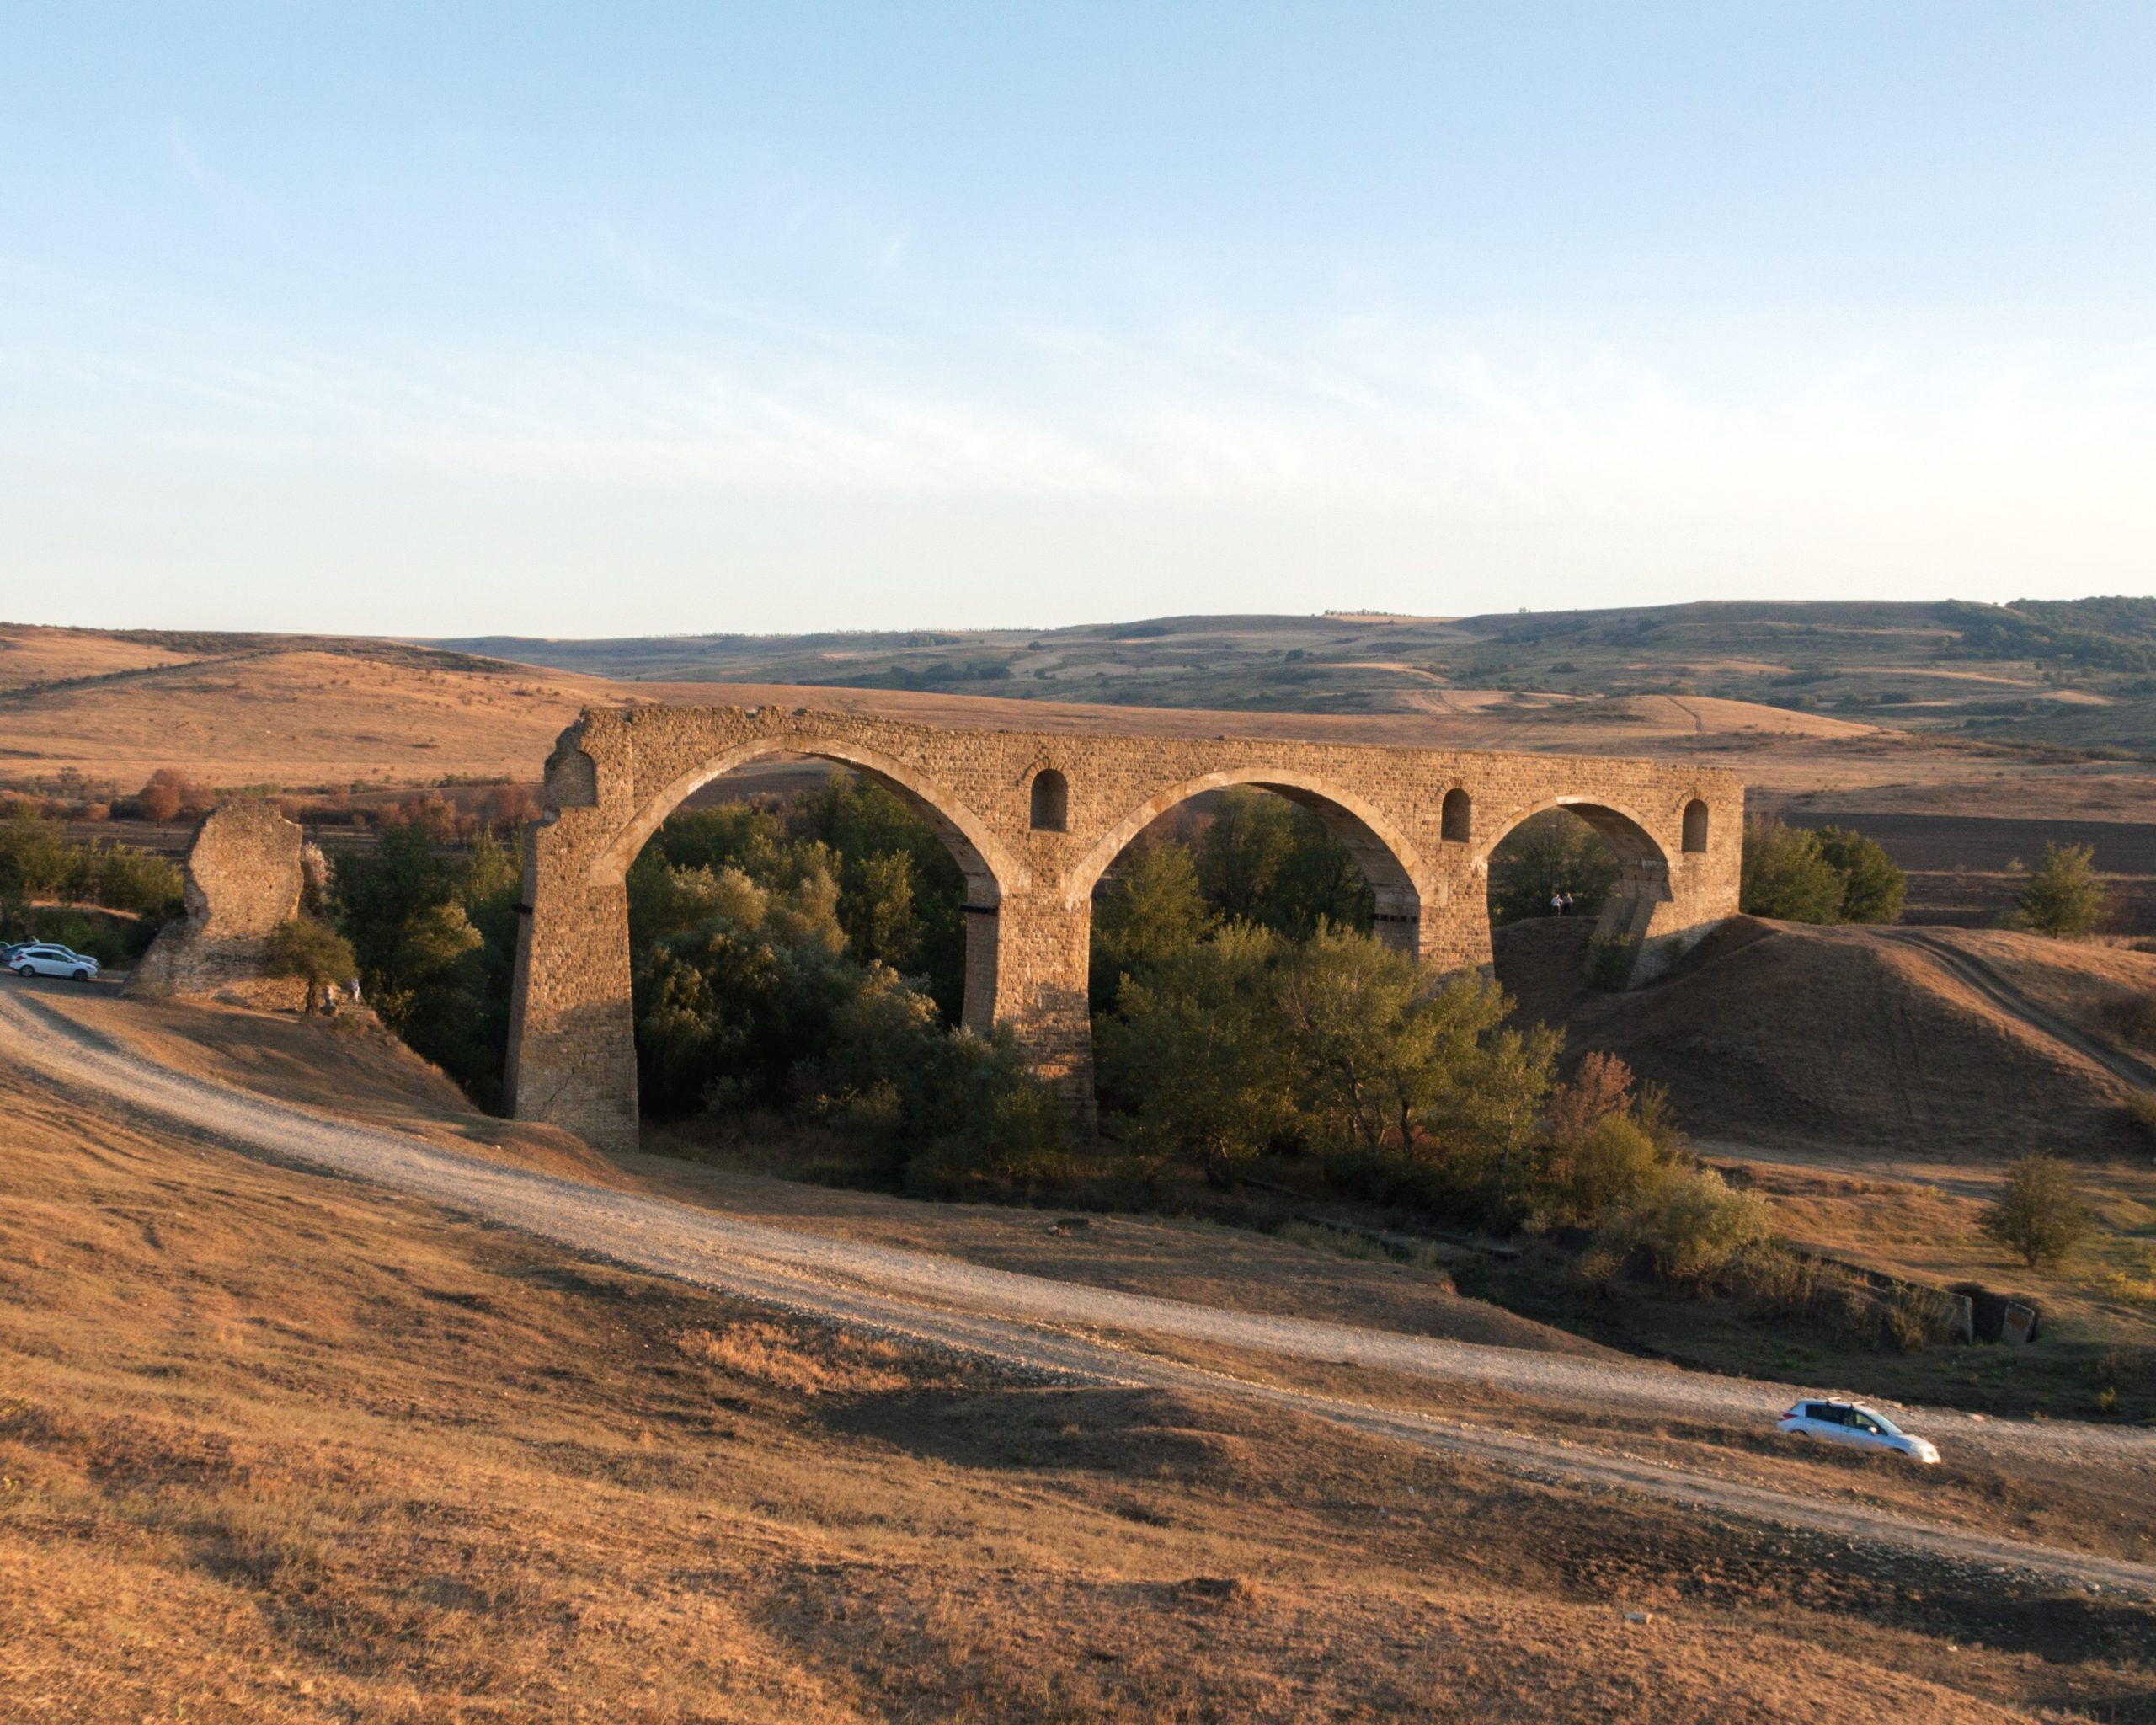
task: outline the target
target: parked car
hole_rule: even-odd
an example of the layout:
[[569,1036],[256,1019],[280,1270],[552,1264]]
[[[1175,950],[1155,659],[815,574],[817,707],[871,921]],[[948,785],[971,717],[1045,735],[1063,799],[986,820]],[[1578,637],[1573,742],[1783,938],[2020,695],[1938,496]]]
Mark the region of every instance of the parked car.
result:
[[24,977],[37,975],[65,977],[85,983],[99,974],[99,962],[90,955],[78,953],[63,946],[42,943],[27,946],[11,953],[7,965],[16,975]]
[[1864,1404],[1825,1400],[1800,1401],[1780,1418],[1777,1429],[1785,1435],[1806,1438],[1882,1452],[1898,1454],[1925,1465],[1937,1465],[1940,1460],[1938,1450],[1929,1440],[1906,1433],[1884,1414]]

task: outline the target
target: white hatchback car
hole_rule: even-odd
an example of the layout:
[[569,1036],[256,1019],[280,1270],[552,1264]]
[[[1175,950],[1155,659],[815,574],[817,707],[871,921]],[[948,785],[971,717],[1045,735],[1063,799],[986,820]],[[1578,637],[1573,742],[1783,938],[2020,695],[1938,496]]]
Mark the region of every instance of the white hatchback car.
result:
[[1810,1399],[1798,1402],[1780,1418],[1777,1427],[1781,1434],[1903,1455],[1924,1465],[1937,1465],[1941,1458],[1935,1446],[1928,1439],[1905,1433],[1884,1414],[1863,1404]]
[[99,966],[95,958],[76,953],[63,946],[42,944],[30,946],[16,953],[9,962],[9,968],[19,976],[40,975],[70,978],[85,983],[98,975]]

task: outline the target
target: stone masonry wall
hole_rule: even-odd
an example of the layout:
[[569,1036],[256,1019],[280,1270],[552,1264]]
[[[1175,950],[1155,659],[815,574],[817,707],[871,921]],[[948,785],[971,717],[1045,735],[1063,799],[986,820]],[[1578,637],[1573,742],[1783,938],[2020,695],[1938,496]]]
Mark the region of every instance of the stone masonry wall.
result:
[[[1353,851],[1376,889],[1381,937],[1445,968],[1488,965],[1492,953],[1486,898],[1490,852],[1500,838],[1533,812],[1564,804],[1593,824],[1620,858],[1624,877],[1597,933],[1628,948],[1636,980],[1652,976],[1737,905],[1743,793],[1727,772],[1648,761],[1276,740],[963,729],[808,708],[656,706],[589,712],[563,734],[547,766],[547,814],[528,854],[508,1082],[516,1116],[552,1120],[606,1146],[634,1144],[638,1117],[623,873],[664,817],[701,785],[762,754],[794,752],[846,763],[905,795],[944,836],[968,879],[968,1024],[1010,1026],[1043,1075],[1066,1086],[1081,1113],[1090,1107],[1091,1063],[1086,976],[1092,888],[1118,853],[1157,815],[1199,792],[1242,783],[1272,788],[1314,809]],[[1068,781],[1061,830],[1033,827],[1033,778],[1052,767]],[[1469,798],[1448,835],[1444,804],[1454,791]],[[1698,848],[1684,849],[1689,807]]]
[[297,1007],[304,1001],[304,983],[267,975],[267,942],[278,925],[296,914],[304,884],[301,830],[267,802],[227,803],[211,814],[198,831],[187,857],[184,914],[162,930],[131,975],[124,992],[139,996],[194,996],[270,1007]]

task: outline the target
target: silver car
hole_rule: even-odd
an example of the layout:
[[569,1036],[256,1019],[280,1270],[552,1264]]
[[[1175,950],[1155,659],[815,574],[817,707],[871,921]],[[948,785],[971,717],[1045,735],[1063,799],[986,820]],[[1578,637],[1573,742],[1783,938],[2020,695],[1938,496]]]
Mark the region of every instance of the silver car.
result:
[[97,975],[100,968],[95,958],[76,953],[62,945],[40,944],[28,946],[14,953],[8,961],[8,967],[19,977],[39,975],[69,978],[78,982],[88,982]]
[[1924,1465],[1938,1465],[1940,1452],[1929,1440],[1905,1433],[1883,1413],[1863,1403],[1809,1399],[1799,1402],[1779,1418],[1778,1429],[1785,1435],[1808,1438],[1876,1451],[1901,1455]]

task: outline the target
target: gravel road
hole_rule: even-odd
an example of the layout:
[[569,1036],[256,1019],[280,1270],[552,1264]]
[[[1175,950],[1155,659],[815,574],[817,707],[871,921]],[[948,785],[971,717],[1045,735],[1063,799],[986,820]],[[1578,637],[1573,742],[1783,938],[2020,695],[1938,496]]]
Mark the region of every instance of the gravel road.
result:
[[[240,1152],[365,1181],[611,1261],[782,1307],[987,1357],[1022,1370],[1106,1382],[1235,1396],[1290,1407],[1394,1440],[1475,1455],[1521,1473],[1630,1491],[1705,1510],[1904,1548],[2042,1580],[2156,1594],[2156,1567],[1946,1529],[1891,1512],[1728,1480],[1612,1453],[1562,1436],[1562,1413],[1536,1418],[1557,1431],[1515,1432],[1249,1381],[1161,1359],[1118,1337],[1154,1336],[1231,1346],[1289,1359],[1347,1361],[1534,1398],[1651,1417],[1764,1424],[1801,1391],[1794,1386],[1705,1375],[1643,1363],[1596,1361],[1215,1308],[1001,1271],[958,1261],[736,1220],[711,1210],[479,1160],[393,1132],[321,1115],[166,1069],[126,1052],[40,1004],[34,991],[9,989],[0,994],[0,1039],[11,1060],[59,1092],[200,1135]],[[1953,1449],[2053,1468],[2081,1461],[2156,1469],[2156,1435],[2065,1422],[2025,1423],[1913,1409],[1907,1423]]]

